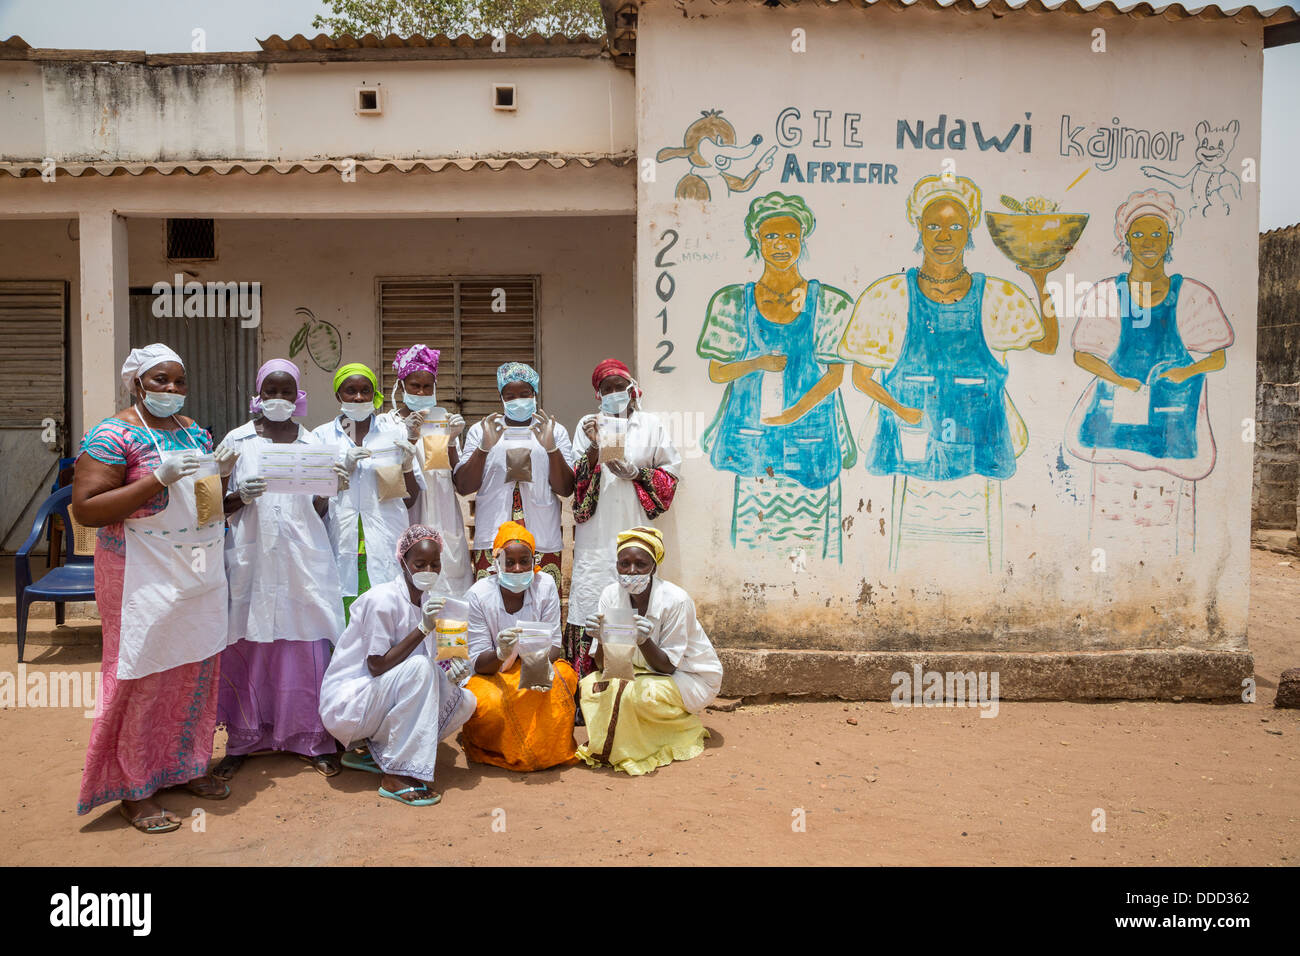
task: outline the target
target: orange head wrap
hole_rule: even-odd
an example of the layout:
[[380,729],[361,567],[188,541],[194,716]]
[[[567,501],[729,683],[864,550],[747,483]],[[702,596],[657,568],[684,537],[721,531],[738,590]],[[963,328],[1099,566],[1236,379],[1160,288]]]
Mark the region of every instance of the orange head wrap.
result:
[[535,554],[536,550],[535,537],[524,525],[510,520],[500,526],[493,542],[493,552],[499,551],[508,543],[512,541],[520,541],[528,545]]

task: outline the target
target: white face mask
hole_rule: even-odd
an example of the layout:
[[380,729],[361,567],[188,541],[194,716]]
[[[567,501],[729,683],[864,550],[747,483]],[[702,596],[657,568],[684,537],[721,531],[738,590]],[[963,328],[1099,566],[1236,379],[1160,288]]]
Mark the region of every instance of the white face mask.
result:
[[374,404],[370,401],[364,402],[345,402],[341,403],[341,409],[342,413],[352,420],[359,422],[368,419],[375,410]]
[[278,399],[272,399],[261,402],[261,413],[266,419],[276,422],[282,422],[291,418],[295,407],[294,403],[286,400]]
[[649,585],[652,577],[651,573],[643,574],[626,574],[618,573],[618,579],[621,587],[630,594],[636,595],[644,592]]
[[601,396],[600,401],[601,411],[608,415],[620,415],[629,404],[632,396],[630,388],[619,391],[612,392]]
[[440,576],[438,572],[426,571],[421,572],[415,572],[410,575],[412,583],[419,591],[426,592],[432,590],[437,584]]

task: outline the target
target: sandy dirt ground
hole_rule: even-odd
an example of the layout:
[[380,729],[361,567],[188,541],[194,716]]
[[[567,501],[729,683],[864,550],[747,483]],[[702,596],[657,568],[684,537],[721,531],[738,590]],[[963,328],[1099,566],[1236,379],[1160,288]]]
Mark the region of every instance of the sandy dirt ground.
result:
[[[74,807],[90,722],[75,709],[6,709],[0,722],[0,863],[68,865],[377,864],[923,864],[1296,865],[1300,857],[1300,713],[1271,707],[1279,672],[1299,665],[1300,559],[1254,551],[1250,634],[1260,690],[1257,704],[1138,702],[1003,703],[996,719],[978,718],[978,710],[893,708],[886,703],[791,702],[705,714],[712,739],[704,756],[637,779],[578,766],[525,775],[469,764],[454,742],[443,745],[437,780],[444,802],[429,808],[405,807],[376,796],[376,777],[349,770],[328,781],[293,756],[251,758],[234,780],[231,799],[211,803],[174,791],[162,795],[164,805],[184,815],[203,810],[174,833],[149,838],[130,829],[111,805],[77,818]],[[29,647],[32,666],[48,670],[98,669],[97,647]],[[15,669],[15,647],[0,646],[0,671]],[[1093,827],[1104,810],[1105,832]]]

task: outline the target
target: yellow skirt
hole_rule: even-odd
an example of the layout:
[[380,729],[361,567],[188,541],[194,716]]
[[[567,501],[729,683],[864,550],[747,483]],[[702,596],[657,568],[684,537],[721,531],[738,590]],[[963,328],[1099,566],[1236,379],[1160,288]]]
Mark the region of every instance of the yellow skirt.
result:
[[587,674],[580,684],[580,704],[589,735],[589,743],[577,749],[577,755],[591,767],[607,765],[632,775],[643,775],[672,762],[692,759],[703,752],[708,733],[699,717],[685,709],[675,682],[669,676],[651,673],[638,673],[634,680],[615,679],[606,682],[600,672]]
[[475,713],[463,726],[461,740],[467,759],[517,771],[533,771],[576,762],[574,728],[576,674],[564,660],[553,662],[555,675],[551,690],[547,692],[519,690],[520,667],[517,662],[510,671],[489,676],[475,675],[465,684],[478,700]]

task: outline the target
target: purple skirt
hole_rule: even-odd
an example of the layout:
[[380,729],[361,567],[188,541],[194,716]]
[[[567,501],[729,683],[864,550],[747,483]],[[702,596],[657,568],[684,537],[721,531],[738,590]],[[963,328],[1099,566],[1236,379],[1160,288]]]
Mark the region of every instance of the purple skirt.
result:
[[338,752],[339,746],[324,728],[319,713],[320,685],[332,651],[328,639],[314,641],[280,640],[268,643],[241,640],[222,651],[217,723],[225,725],[228,733],[227,754],[244,755],[263,749],[313,756]]

